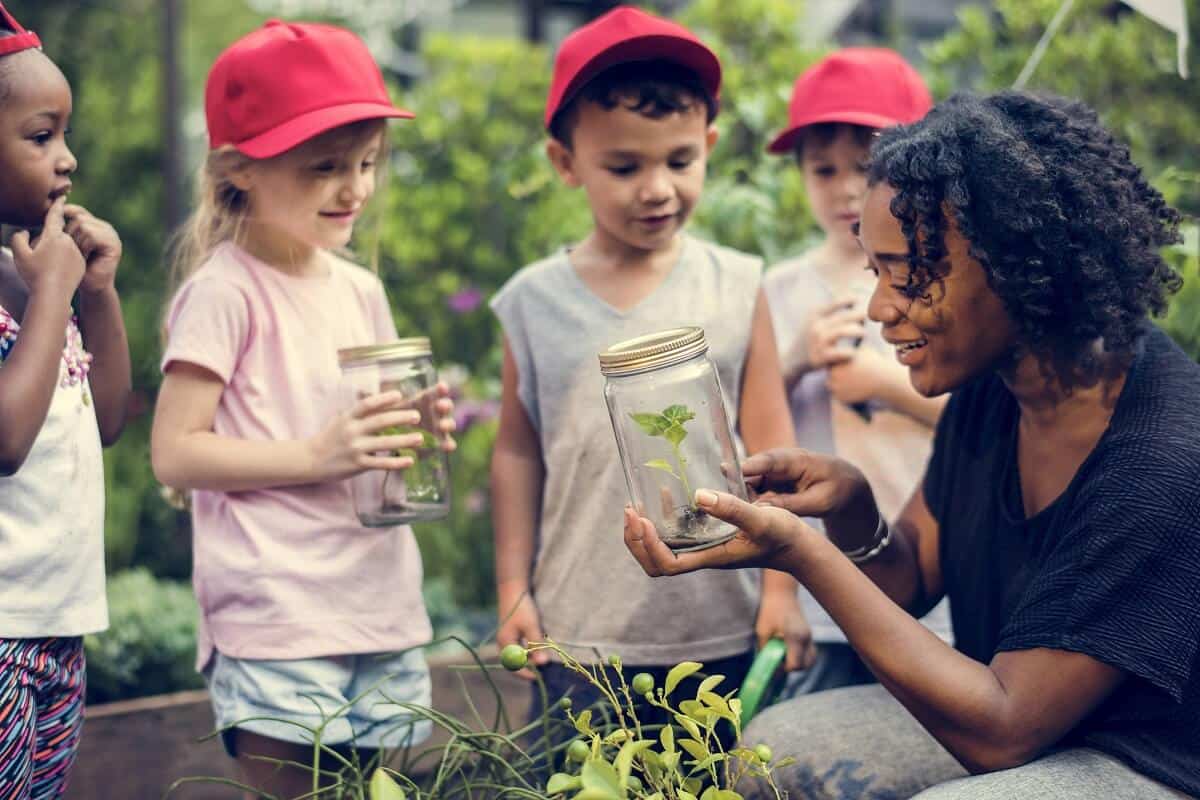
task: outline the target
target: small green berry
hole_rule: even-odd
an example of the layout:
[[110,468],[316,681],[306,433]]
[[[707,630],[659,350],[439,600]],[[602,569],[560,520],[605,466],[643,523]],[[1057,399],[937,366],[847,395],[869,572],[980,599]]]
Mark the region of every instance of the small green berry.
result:
[[653,691],[654,687],[654,681],[653,676],[648,673],[642,672],[634,676],[631,683],[631,687],[634,693],[639,696],[643,696]]
[[616,654],[609,655],[608,661],[609,665],[615,669],[621,670],[622,666],[622,662],[620,656]]
[[566,711],[572,708],[572,701],[570,697],[564,696],[558,701],[557,705],[559,709]]
[[587,760],[591,753],[590,747],[582,740],[576,739],[570,743],[566,753],[568,760],[581,763]]
[[770,763],[773,757],[773,751],[768,745],[762,744],[754,746],[754,752],[759,761],[765,764]]
[[503,667],[508,670],[513,672],[518,671],[525,667],[528,661],[528,653],[526,649],[516,644],[511,644],[504,647],[500,654],[500,660]]

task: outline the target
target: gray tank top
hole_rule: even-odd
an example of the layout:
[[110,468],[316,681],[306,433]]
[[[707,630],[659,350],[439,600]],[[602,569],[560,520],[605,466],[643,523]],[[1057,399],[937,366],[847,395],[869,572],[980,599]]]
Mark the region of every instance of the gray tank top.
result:
[[490,305],[499,318],[519,371],[518,396],[539,435],[546,473],[531,590],[546,633],[586,662],[615,652],[629,665],[665,665],[688,659],[704,661],[738,654],[753,648],[760,576],[757,570],[707,571],[664,579],[649,579],[623,545],[622,514],[629,497],[606,405],[597,354],[612,343],[658,330],[687,325],[703,326],[719,375],[727,411],[735,423],[762,264],[759,259],[686,236],[678,262],[658,287],[631,310],[619,311],[595,295],[575,272],[565,251],[521,269],[492,300]]

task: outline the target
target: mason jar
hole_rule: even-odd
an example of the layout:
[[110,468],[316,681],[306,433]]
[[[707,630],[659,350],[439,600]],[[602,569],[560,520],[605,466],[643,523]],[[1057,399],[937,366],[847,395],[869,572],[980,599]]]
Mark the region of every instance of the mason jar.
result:
[[395,455],[413,457],[414,463],[405,470],[368,470],[350,478],[355,513],[366,527],[383,527],[442,518],[448,514],[450,497],[448,454],[440,447],[441,435],[437,430],[436,391],[437,380],[429,338],[421,337],[404,339],[384,344],[339,350],[338,355],[346,390],[344,394],[349,408],[371,395],[394,391],[404,396],[403,408],[420,411],[420,422],[414,426],[393,426],[382,431],[382,435],[422,434],[423,440],[419,447],[395,451]]
[[664,543],[676,551],[701,549],[726,541],[735,534],[734,526],[709,515],[695,505],[694,491],[701,488],[714,489],[748,499],[716,368],[707,356],[708,346],[702,328],[688,327],[662,331],[615,344],[598,356],[605,381],[604,393],[633,507],[643,516],[651,520]]

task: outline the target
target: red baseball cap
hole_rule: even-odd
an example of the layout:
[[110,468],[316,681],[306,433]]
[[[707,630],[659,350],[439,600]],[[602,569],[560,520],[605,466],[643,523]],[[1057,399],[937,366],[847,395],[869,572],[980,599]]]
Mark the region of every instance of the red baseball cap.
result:
[[205,106],[211,149],[230,144],[247,156],[260,159],[274,157],[324,132],[357,121],[381,118],[411,118],[414,114],[391,103],[380,69],[361,40],[350,31],[327,25],[273,21],[238,40],[218,57],[207,78]]
[[721,67],[717,56],[690,31],[680,25],[629,6],[620,6],[576,30],[564,39],[557,53],[543,122],[548,129],[554,117],[590,80],[606,69],[624,63],[636,61],[662,60],[676,63],[695,72],[703,86],[714,98],[718,96],[721,82]]
[[30,49],[41,48],[41,41],[37,34],[26,30],[0,2],[0,16],[14,35],[0,39],[0,56],[6,55]]
[[768,145],[769,152],[778,154],[792,151],[801,128],[817,123],[838,122],[878,128],[913,122],[924,116],[932,106],[932,98],[920,75],[897,52],[884,48],[844,48],[821,60],[800,75],[795,83],[789,107],[789,126]]

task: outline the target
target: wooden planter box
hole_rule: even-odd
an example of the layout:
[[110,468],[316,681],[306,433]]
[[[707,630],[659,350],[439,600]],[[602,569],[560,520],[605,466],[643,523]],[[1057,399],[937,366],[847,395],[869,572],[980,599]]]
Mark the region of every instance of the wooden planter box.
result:
[[[87,707],[80,751],[66,796],[67,800],[159,800],[176,779],[192,776],[237,777],[236,764],[225,753],[219,737],[200,742],[214,727],[207,691],[191,691]],[[430,659],[434,708],[464,721],[475,718],[463,696],[463,681],[481,717],[490,721],[497,710],[494,695],[478,670],[457,671],[451,668],[469,663],[461,657]],[[505,706],[513,723],[518,725],[528,712],[530,694],[529,684],[498,668],[490,674],[504,696]],[[234,788],[213,784],[192,784],[181,787],[170,795],[171,800],[240,800],[241,793]],[[496,662],[495,651],[483,655],[486,661]],[[445,739],[435,727],[433,743]]]

